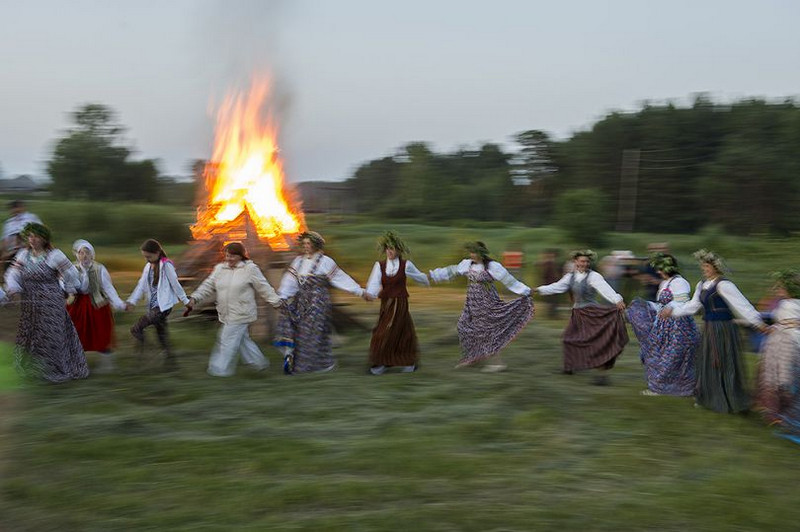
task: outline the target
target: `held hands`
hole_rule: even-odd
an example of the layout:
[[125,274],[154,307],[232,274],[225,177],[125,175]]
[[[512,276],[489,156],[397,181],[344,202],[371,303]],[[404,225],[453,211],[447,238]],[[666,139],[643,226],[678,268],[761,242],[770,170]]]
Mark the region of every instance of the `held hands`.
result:
[[625,301],[618,301],[620,302],[616,303],[616,307],[620,310],[625,310],[626,306],[624,302]]
[[665,307],[663,308],[662,308],[658,315],[660,319],[661,318],[669,318],[672,314],[672,308],[670,307]]
[[124,309],[125,312],[131,311],[134,307],[134,305],[133,304],[129,302],[125,302]]
[[195,302],[194,298],[190,298],[188,303],[185,305],[185,309],[183,313],[183,317],[187,317],[193,310]]

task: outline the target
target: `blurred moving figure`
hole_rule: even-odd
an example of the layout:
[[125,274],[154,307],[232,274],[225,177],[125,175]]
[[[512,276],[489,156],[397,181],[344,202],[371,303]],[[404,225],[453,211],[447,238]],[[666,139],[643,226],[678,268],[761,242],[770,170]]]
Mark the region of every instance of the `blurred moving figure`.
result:
[[[531,290],[528,286],[514,278],[500,263],[490,257],[489,250],[482,241],[468,242],[465,247],[470,256],[457,264],[429,271],[431,279],[436,282],[446,282],[458,276],[466,276],[469,282],[465,304],[458,322],[457,327],[462,353],[461,358],[456,367],[470,366],[490,359],[494,362],[483,367],[484,372],[496,372],[505,370],[507,366],[501,360],[500,351],[511,342],[533,316],[535,307],[530,296]],[[511,291],[522,296],[510,301],[504,301],[499,297],[494,281],[500,281]]]
[[331,340],[332,326],[331,322],[332,306],[329,285],[363,298],[366,291],[347,274],[338,267],[334,260],[324,254],[325,239],[318,233],[308,230],[297,237],[303,252],[295,258],[283,276],[278,292],[281,299],[288,300],[282,311],[277,327],[278,332],[275,344],[284,349],[284,370],[285,374],[332,371],[337,363],[333,357]]
[[428,277],[417,269],[415,264],[403,257],[410,252],[404,242],[393,231],[387,231],[379,241],[379,248],[386,259],[375,263],[367,283],[366,292],[370,299],[380,298],[381,302],[379,317],[371,337],[369,356],[370,372],[375,375],[380,375],[389,367],[400,367],[402,372],[414,372],[418,367],[419,350],[416,332],[409,310],[406,281],[408,277],[420,284],[430,286]]
[[140,359],[140,364],[144,353],[144,330],[151,326],[155,327],[160,347],[165,352],[164,365],[165,370],[177,370],[177,359],[170,345],[167,323],[167,319],[173,308],[178,302],[188,305],[189,301],[178,279],[174,265],[159,242],[153,239],[147,239],[140,248],[142,255],[147,261],[137,285],[126,302],[126,310],[131,310],[139,299],[143,297],[147,298],[148,304],[148,311],[130,329],[131,335],[137,340]]
[[95,373],[109,373],[115,371],[112,350],[115,346],[114,321],[112,310],[125,310],[125,304],[120,298],[112,282],[108,271],[105,266],[95,261],[95,250],[88,241],[80,239],[73,242],[73,251],[77,259],[75,265],[79,274],[80,282],[74,301],[67,305],[67,310],[74,324],[84,350],[101,352],[100,364],[95,369]]
[[[575,370],[596,369],[603,371],[613,368],[615,361],[629,340],[622,313],[625,307],[622,296],[615,292],[600,274],[590,268],[596,257],[596,253],[590,249],[572,252],[575,270],[566,274],[557,282],[537,287],[535,291],[542,295],[548,295],[569,292],[573,300],[573,306],[569,322],[563,336],[564,350],[563,374],[572,374]],[[599,386],[609,384],[606,374],[600,374],[592,381]],[[602,305],[597,299],[598,294],[615,306]]]
[[702,248],[693,254],[700,264],[704,280],[697,284],[692,300],[679,308],[665,307],[659,312],[659,318],[690,316],[703,308],[705,323],[702,334],[700,347],[696,360],[696,401],[698,405],[720,413],[733,413],[747,411],[750,405],[749,398],[745,388],[745,373],[742,361],[738,327],[733,320],[735,313],[752,325],[763,330],[767,329],[759,314],[733,283],[722,275],[727,270],[721,257]]
[[257,345],[249,336],[249,325],[258,319],[258,311],[255,297],[257,293],[272,306],[278,308],[282,301],[256,264],[250,260],[245,246],[240,242],[231,242],[224,246],[224,260],[215,266],[211,274],[202,282],[189,299],[184,316],[192,311],[195,305],[211,300],[215,301],[218,318],[222,324],[211,354],[207,370],[209,375],[224,377],[234,375],[240,353],[245,363],[257,370],[265,370],[270,364]]
[[[539,271],[540,279],[542,285],[547,285],[556,282],[562,275],[557,262],[558,250],[550,248],[545,250],[537,263],[537,267]],[[543,297],[547,312],[547,317],[555,320],[558,316],[559,295],[551,295]]]
[[772,314],[773,322],[765,341],[759,366],[758,383],[757,406],[768,422],[779,422],[787,409],[798,398],[797,379],[800,362],[800,272],[793,270],[784,270],[773,274],[776,283],[772,289],[780,301]]
[[8,203],[8,208],[11,213],[11,215],[3,225],[2,242],[2,261],[4,270],[10,265],[18,251],[27,244],[20,235],[25,226],[29,223],[42,223],[38,216],[27,211],[25,203],[21,200],[13,200]]
[[680,308],[690,300],[691,286],[680,274],[677,261],[672,255],[656,254],[650,262],[650,266],[661,276],[662,280],[657,293],[657,302],[651,302],[638,298],[632,302],[626,313],[640,344],[641,359],[645,369],[647,388],[642,395],[663,395],[690,396],[694,394],[696,383],[694,360],[701,336],[692,316],[661,318],[657,314],[663,307]]
[[89,369],[79,337],[65,307],[64,293],[75,294],[80,286],[78,270],[61,251],[52,246],[50,229],[41,223],[28,223],[19,235],[29,246],[18,252],[12,265],[6,272],[5,279],[9,297],[19,296],[21,300],[21,312],[15,348],[15,366],[20,374],[27,377],[39,378],[55,383],[85,378],[89,375]]

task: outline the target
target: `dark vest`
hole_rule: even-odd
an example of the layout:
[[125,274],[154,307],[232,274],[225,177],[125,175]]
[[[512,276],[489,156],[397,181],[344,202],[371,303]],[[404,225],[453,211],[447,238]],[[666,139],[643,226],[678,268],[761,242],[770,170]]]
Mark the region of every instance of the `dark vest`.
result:
[[587,270],[587,274],[582,281],[575,281],[576,274],[573,271],[570,280],[570,295],[572,299],[574,307],[578,308],[596,305],[598,304],[596,290],[588,284],[588,277],[592,270]]
[[393,276],[386,275],[386,261],[380,261],[382,289],[380,295],[380,299],[395,298],[407,298],[408,294],[406,286],[406,278],[405,267],[406,261],[403,259],[399,259],[399,264],[397,273]]
[[734,317],[732,312],[722,297],[717,291],[718,283],[728,279],[720,278],[710,287],[701,291],[700,297],[700,301],[703,305],[705,310],[704,317],[704,321],[719,321],[732,320]]

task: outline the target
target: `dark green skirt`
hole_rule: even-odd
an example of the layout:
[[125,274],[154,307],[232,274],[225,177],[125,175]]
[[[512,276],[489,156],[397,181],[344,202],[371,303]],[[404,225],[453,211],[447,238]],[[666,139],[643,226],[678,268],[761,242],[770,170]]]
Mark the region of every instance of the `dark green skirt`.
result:
[[724,321],[705,321],[700,348],[697,355],[696,366],[697,385],[695,394],[697,403],[706,408],[721,413],[734,413],[749,410],[750,400],[745,388],[746,377],[741,354],[738,326],[731,320]]

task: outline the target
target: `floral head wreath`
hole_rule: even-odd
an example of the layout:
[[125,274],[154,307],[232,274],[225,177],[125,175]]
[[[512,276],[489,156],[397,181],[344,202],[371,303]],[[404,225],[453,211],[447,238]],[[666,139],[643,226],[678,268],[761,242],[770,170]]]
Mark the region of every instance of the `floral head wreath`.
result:
[[487,247],[484,242],[478,241],[473,241],[471,242],[467,242],[464,246],[468,252],[477,254],[484,260],[490,259],[490,253]]
[[728,268],[724,261],[720,256],[713,252],[705,249],[700,249],[693,254],[693,256],[698,262],[711,264],[720,274],[728,272]]
[[400,237],[395,232],[390,230],[384,233],[378,240],[378,247],[381,252],[385,252],[385,250],[390,248],[395,250],[400,255],[406,255],[410,253],[410,250]]
[[680,273],[678,263],[674,256],[658,252],[652,255],[649,264],[654,270],[663,272],[663,273],[670,277]]
[[582,256],[589,258],[591,264],[595,263],[597,259],[597,253],[590,249],[583,250],[577,250],[572,252],[571,255],[572,261]]
[[303,240],[308,239],[317,250],[321,250],[324,248],[325,242],[324,238],[318,233],[314,231],[304,231],[297,236],[297,243],[302,244]]
[[796,299],[800,299],[800,271],[793,269],[784,269],[772,273],[771,276],[775,283],[780,285],[784,288],[791,298]]

